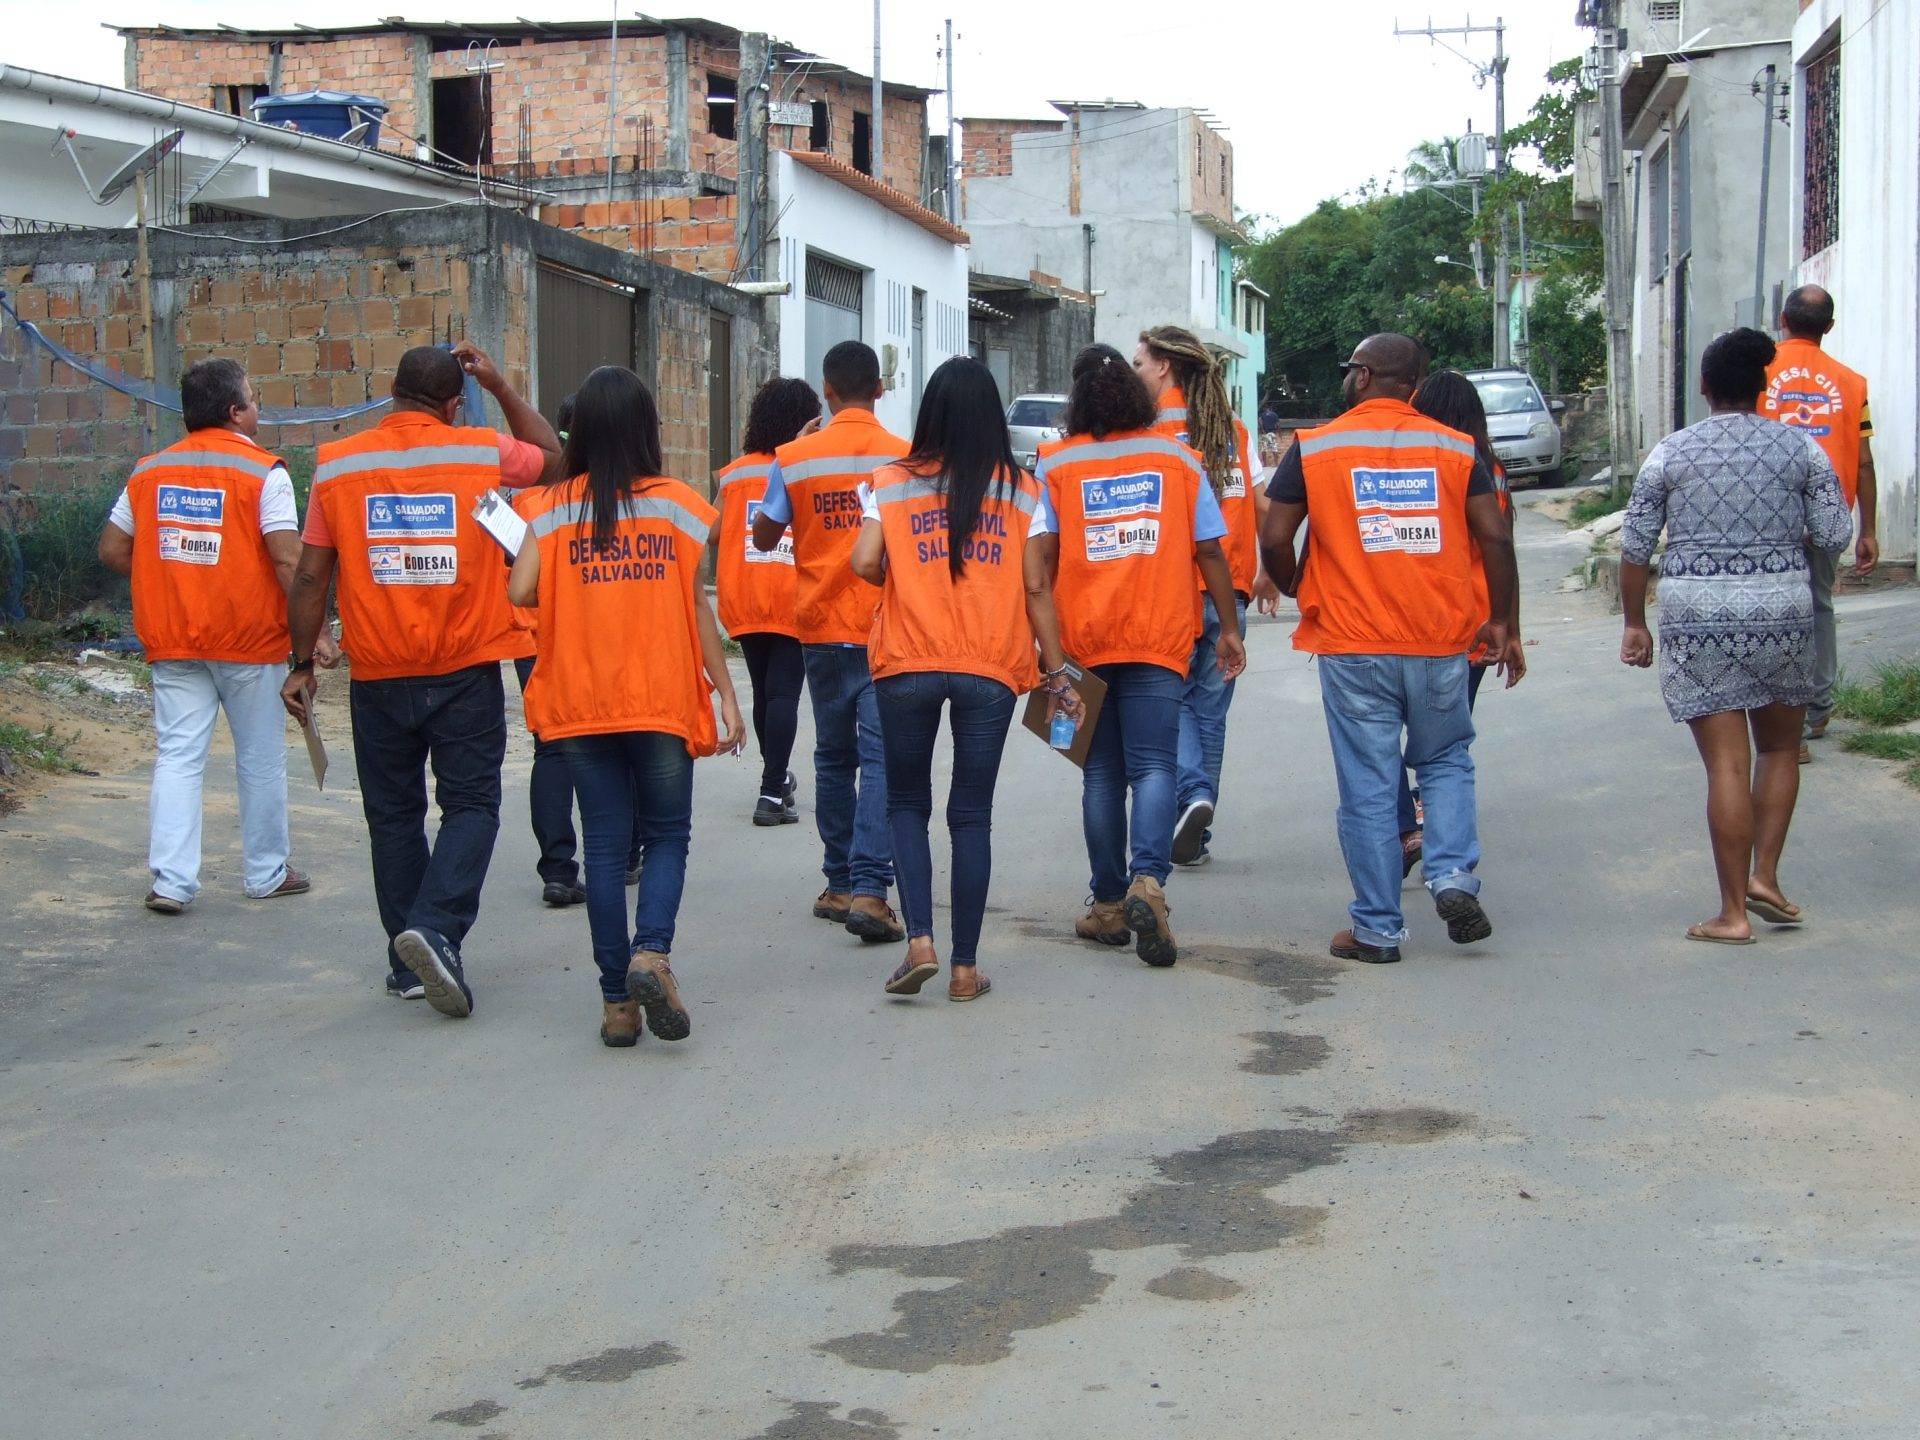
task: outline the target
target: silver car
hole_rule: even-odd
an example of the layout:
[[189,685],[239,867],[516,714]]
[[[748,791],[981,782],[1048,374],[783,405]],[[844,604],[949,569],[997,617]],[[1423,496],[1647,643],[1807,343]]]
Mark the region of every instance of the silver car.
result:
[[1562,438],[1558,417],[1564,409],[1563,401],[1548,402],[1529,373],[1516,369],[1467,371],[1467,377],[1477,389],[1487,413],[1489,434],[1494,451],[1510,478],[1539,475],[1543,484],[1559,484],[1562,459]]
[[1063,437],[1062,421],[1068,396],[1060,394],[1027,394],[1016,397],[1008,407],[1007,418],[1013,452],[1018,463],[1030,472],[1037,462],[1039,444]]

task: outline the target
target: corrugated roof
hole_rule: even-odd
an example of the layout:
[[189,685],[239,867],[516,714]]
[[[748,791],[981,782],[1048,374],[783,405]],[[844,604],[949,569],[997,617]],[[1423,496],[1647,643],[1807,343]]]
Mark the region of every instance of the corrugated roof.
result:
[[907,195],[858,170],[843,160],[817,152],[788,149],[784,152],[795,161],[862,194],[938,237],[956,245],[970,245],[970,237],[966,232]]

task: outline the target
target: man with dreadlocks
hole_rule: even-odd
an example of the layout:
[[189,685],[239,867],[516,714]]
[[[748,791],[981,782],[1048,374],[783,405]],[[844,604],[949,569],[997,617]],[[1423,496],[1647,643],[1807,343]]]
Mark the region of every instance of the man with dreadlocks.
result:
[[[1247,601],[1257,598],[1261,611],[1272,614],[1279,595],[1261,566],[1256,535],[1268,500],[1254,483],[1254,452],[1247,428],[1234,413],[1219,359],[1189,329],[1160,325],[1142,333],[1132,364],[1155,400],[1160,415],[1155,429],[1198,450],[1229,530],[1222,543],[1229,564],[1240,631],[1244,635]],[[1211,824],[1218,800],[1228,715],[1235,682],[1222,674],[1215,655],[1222,622],[1197,573],[1201,622],[1183,690],[1179,732],[1175,833],[1171,859],[1182,866],[1196,867],[1210,860]]]

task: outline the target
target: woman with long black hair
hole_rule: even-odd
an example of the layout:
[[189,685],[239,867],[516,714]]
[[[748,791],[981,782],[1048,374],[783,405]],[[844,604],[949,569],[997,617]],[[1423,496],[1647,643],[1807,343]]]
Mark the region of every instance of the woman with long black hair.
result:
[[[663,472],[658,415],[652,395],[632,370],[608,366],[594,370],[579,388],[564,458],[569,479],[551,486],[527,506],[529,529],[509,576],[510,601],[539,608],[538,657],[525,700],[534,732],[561,745],[580,805],[589,923],[604,998],[600,1036],[607,1046],[633,1046],[641,1036],[641,1015],[662,1040],[684,1039],[692,1027],[669,962],[685,875],[695,757],[739,749],[743,728],[716,622],[698,577],[716,511],[695,491]],[[636,824],[644,851],[632,935],[625,914],[625,862]],[[720,696],[725,735],[717,735],[710,695]]]
[[915,994],[940,968],[932,933],[931,768],[942,708],[949,708],[954,752],[947,816],[952,843],[950,1001],[971,1001],[992,988],[975,963],[991,870],[991,817],[994,789],[1016,698],[1045,677],[1055,708],[1077,718],[1080,702],[1064,680],[1065,664],[1044,565],[1027,535],[1039,502],[1038,486],[1014,461],[998,388],[984,364],[955,356],[928,378],[909,455],[879,470],[862,490],[863,524],[850,561],[856,574],[883,589],[868,648],[882,723],[892,847],[909,942],[907,956],[885,983],[888,994]]

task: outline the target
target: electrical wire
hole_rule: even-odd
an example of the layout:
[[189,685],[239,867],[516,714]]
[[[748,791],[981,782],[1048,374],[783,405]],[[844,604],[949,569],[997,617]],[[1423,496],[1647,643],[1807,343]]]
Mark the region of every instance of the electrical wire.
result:
[[182,229],[154,224],[146,227],[151,231],[176,235],[194,239],[206,239],[238,244],[280,246],[328,236],[396,215],[436,211],[454,207],[503,208],[489,202],[463,198],[425,206],[404,207],[362,216],[337,226],[317,231],[272,238],[246,237],[210,231],[203,228]]

